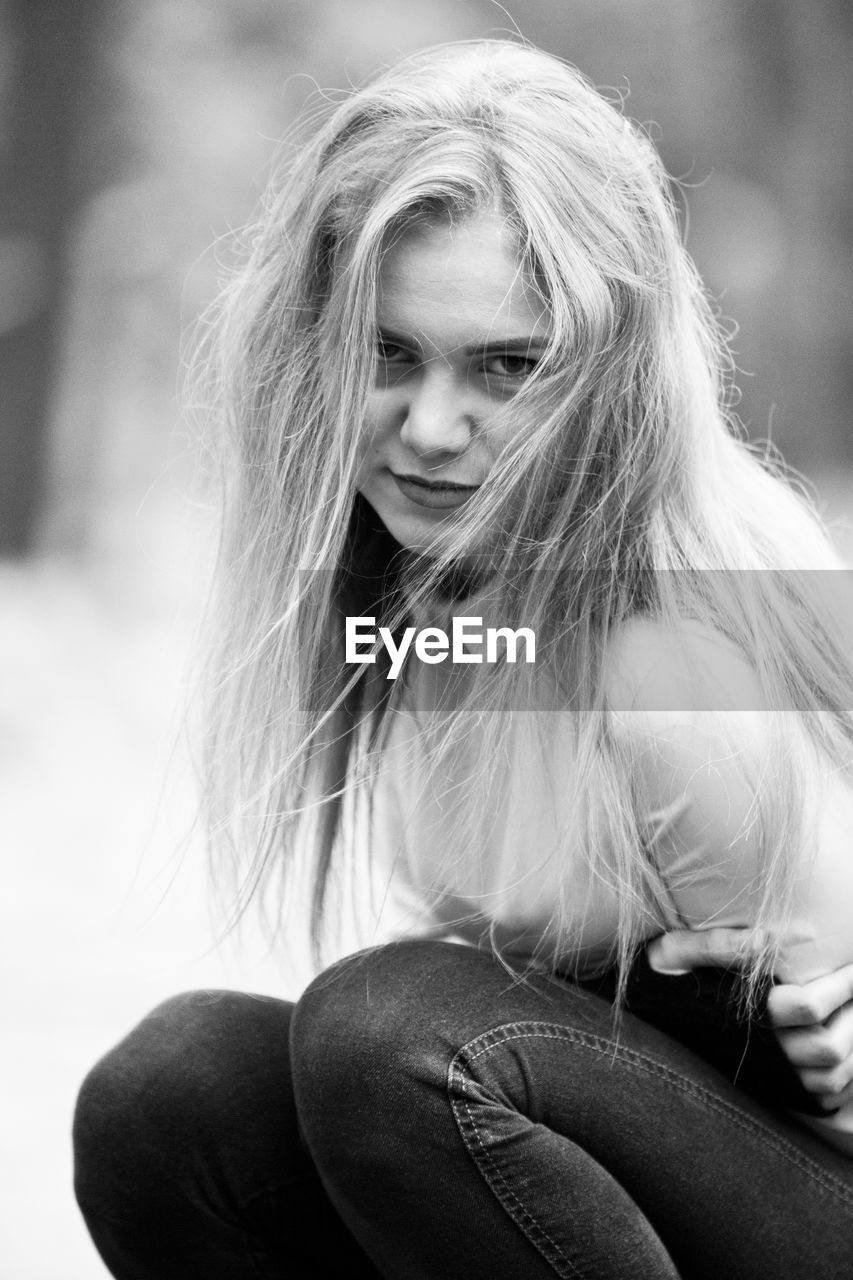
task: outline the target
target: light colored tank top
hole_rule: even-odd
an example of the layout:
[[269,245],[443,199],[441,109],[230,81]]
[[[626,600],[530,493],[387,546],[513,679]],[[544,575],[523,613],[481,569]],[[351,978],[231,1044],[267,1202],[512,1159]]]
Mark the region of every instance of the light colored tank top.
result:
[[[544,756],[531,748],[531,712],[517,712],[509,768],[490,789],[489,820],[461,864],[445,854],[458,812],[453,799],[460,777],[438,777],[426,758],[421,725],[413,710],[394,710],[367,832],[373,852],[372,898],[365,944],[403,936],[442,936],[477,945],[492,935],[513,957],[531,957],[543,944],[568,969],[580,973],[606,959],[617,925],[617,895],[576,847],[578,806],[605,804],[594,785],[579,797],[572,786],[573,738],[568,713],[557,713],[552,749]],[[722,637],[692,624],[676,638],[650,622],[630,622],[614,648],[608,691],[614,733],[636,764],[635,797],[646,853],[661,873],[667,892],[648,919],[649,938],[667,929],[750,926],[760,901],[761,829],[754,816],[772,713],[762,709],[757,679],[739,653]],[[801,983],[853,962],[853,787],[849,777],[817,762],[805,804],[806,847],[799,851],[793,910],[785,933],[779,979]],[[707,711],[706,689],[697,691],[683,661],[691,646],[705,673],[717,678],[733,705],[726,711]],[[831,1140],[853,1150],[853,1104],[819,1125],[832,1129]],[[474,741],[462,775],[477,774],[478,785],[491,786],[489,761],[478,760]],[[558,898],[570,906],[571,937],[554,938],[553,909]]]

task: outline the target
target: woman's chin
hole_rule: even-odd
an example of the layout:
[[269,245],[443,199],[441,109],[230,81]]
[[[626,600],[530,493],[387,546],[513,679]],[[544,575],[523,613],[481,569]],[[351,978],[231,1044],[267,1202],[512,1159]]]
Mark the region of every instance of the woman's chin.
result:
[[[445,600],[464,600],[482,588],[494,572],[492,562],[488,557],[475,555],[461,556],[445,559],[434,547],[423,550],[410,549],[410,566],[417,580],[423,575],[429,579],[438,598]],[[430,570],[436,569],[440,560],[442,565],[436,577]]]
[[465,595],[484,582],[491,573],[494,560],[494,551],[487,548],[460,551],[456,512],[437,513],[401,512],[396,505],[377,502],[373,494],[367,493],[365,497],[392,536],[409,555],[413,568],[419,566],[428,571],[430,566],[441,560],[446,566],[441,579],[448,584],[447,594],[454,597]]
[[379,515],[391,534],[404,548],[417,555],[440,555],[453,539],[453,522],[452,513],[446,513],[441,516],[432,512],[426,519],[419,515],[403,514],[397,511],[380,510]]

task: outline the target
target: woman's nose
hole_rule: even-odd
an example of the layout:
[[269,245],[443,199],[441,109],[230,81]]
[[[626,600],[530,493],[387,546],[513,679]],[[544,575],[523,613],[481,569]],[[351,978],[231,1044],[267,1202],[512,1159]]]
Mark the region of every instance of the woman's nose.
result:
[[426,367],[417,383],[411,386],[401,430],[401,440],[417,453],[462,453],[468,448],[475,425],[472,398],[465,386],[461,386],[455,372],[436,366]]

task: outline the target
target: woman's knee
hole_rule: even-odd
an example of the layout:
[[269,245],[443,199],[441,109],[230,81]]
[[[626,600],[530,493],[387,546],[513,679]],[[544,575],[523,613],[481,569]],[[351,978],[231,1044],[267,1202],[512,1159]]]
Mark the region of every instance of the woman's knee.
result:
[[357,953],[330,967],[311,983],[296,1006],[290,1040],[296,1075],[310,1074],[314,1079],[328,1081],[340,1075],[369,1077],[375,1072],[384,1073],[402,1054],[410,1057],[419,1046],[427,1051],[435,1035],[441,1033],[441,1014],[446,1012],[451,989],[465,981],[461,969],[475,952],[449,943],[426,941],[404,941]]
[[571,998],[578,1002],[578,1018],[586,1020],[589,1001],[598,1009],[602,1003],[563,983],[554,986],[542,975],[531,971],[521,980],[500,964],[491,953],[458,944],[428,940],[406,941],[364,951],[346,958],[320,975],[306,990],[295,1010],[291,1045],[297,1070],[301,1063],[320,1073],[358,1062],[360,1067],[381,1070],[403,1053],[449,1051],[451,1058],[466,1040],[518,1017],[548,1017],[557,999],[563,1007]]
[[395,944],[352,956],[323,973],[308,988],[294,1010],[291,1043],[294,1088],[301,1130],[314,1162],[339,1191],[353,1183],[395,1186],[429,1134],[431,1145],[440,1144],[449,1113],[446,1094],[446,1079],[450,1045],[437,1015],[434,987],[429,980],[449,963],[443,952],[458,952],[463,948],[424,942]]
[[[320,975],[307,989],[294,1011],[291,1039],[295,1091],[303,1130],[310,1141],[315,1123],[345,1143],[354,1124],[381,1140],[394,1118],[405,1118],[406,1129],[415,1130],[423,1123],[433,1126],[440,1111],[448,1115],[448,1071],[454,1058],[464,1043],[514,1016],[515,982],[490,954],[456,944],[433,941],[405,941],[353,955]],[[531,986],[524,987],[524,1005],[547,1011],[547,995]]]
[[309,986],[295,1009],[291,1039],[295,1088],[303,1122],[309,1125],[312,1112],[320,1116],[336,1111],[345,1116],[389,1113],[389,1099],[400,1099],[414,1111],[426,1095],[440,1089],[446,1101],[451,1064],[465,1045],[518,1023],[557,1021],[596,1034],[610,1030],[607,1003],[567,983],[552,983],[543,974],[529,973],[523,982],[509,972],[489,953],[456,944],[432,941],[406,941],[359,953],[328,969]]
[[[249,1024],[257,1018],[255,998],[224,991],[200,991],[177,996],[161,1004],[92,1068],[81,1086],[74,1118],[75,1184],[80,1204],[95,1203],[102,1212],[106,1201],[120,1186],[123,1200],[135,1184],[140,1194],[165,1172],[174,1181],[182,1166],[208,1147],[221,1143],[239,1111],[240,1083],[245,1080],[253,1053]],[[278,1035],[285,1057],[290,1017],[284,1016]],[[287,1015],[291,1006],[273,1001]]]

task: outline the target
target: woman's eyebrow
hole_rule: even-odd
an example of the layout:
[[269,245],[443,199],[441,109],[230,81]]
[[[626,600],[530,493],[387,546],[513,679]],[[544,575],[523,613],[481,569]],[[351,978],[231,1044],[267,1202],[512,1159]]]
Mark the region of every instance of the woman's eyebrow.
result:
[[[520,350],[540,353],[547,348],[549,341],[548,337],[529,334],[510,335],[500,338],[486,338],[482,341],[462,345],[453,349],[469,356],[480,355],[511,350]],[[381,324],[377,326],[377,334],[383,341],[409,349],[422,349],[422,342],[416,337],[399,333]]]
[[419,348],[420,344],[418,340],[410,335],[404,335],[381,324],[376,324],[376,332],[378,337],[392,345],[397,345],[408,348]]
[[497,340],[491,340],[463,348],[467,354],[487,354],[494,351],[505,351],[511,349],[523,350],[527,352],[542,352],[548,347],[548,338],[529,335],[522,336],[510,336]]

